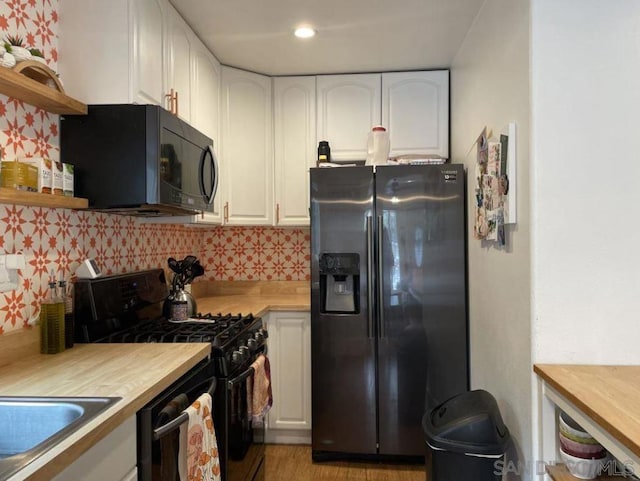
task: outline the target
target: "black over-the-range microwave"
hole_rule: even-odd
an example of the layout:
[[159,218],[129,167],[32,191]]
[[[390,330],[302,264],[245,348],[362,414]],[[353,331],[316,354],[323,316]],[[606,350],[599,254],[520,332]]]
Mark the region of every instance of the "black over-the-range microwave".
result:
[[61,160],[74,166],[76,196],[89,199],[89,208],[140,216],[181,215],[213,211],[213,200],[217,190],[218,166],[213,150],[213,140],[158,105],[117,105],[89,105],[87,115],[65,115],[61,117]]

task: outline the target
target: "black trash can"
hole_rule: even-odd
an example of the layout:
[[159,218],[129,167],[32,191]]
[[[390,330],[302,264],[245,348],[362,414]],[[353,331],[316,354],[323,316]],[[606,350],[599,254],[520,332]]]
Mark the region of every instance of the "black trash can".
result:
[[501,469],[504,463],[504,456],[510,437],[509,431],[504,424],[495,399],[489,392],[482,390],[475,390],[452,397],[424,415],[422,422],[427,446],[426,462],[427,472],[427,481],[500,481],[502,477]]

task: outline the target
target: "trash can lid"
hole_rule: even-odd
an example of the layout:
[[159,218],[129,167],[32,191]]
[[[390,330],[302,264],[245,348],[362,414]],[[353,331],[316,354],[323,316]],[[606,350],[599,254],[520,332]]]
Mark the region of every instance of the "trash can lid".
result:
[[495,398],[488,392],[483,390],[476,390],[457,395],[449,399],[425,414],[422,421],[426,441],[432,448],[449,451],[477,455],[497,456],[505,453],[510,436],[508,429],[504,424]]

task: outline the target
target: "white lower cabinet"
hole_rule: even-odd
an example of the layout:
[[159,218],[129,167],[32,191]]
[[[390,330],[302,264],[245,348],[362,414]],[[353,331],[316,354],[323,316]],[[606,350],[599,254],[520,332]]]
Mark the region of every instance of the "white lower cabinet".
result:
[[282,312],[272,311],[264,319],[269,333],[268,344],[268,355],[270,360],[273,397],[273,405],[268,415],[266,438],[267,443],[310,444],[311,440],[311,361],[310,312]]
[[71,465],[53,479],[55,481],[131,481],[137,480],[136,456],[136,416],[133,415],[108,435],[88,450]]

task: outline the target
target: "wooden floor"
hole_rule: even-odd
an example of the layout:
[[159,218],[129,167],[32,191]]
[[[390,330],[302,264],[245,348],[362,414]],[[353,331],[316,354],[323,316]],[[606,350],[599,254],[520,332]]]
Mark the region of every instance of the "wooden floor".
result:
[[311,462],[311,446],[289,445],[266,445],[266,481],[425,481],[426,477],[424,465],[376,464],[355,462]]

